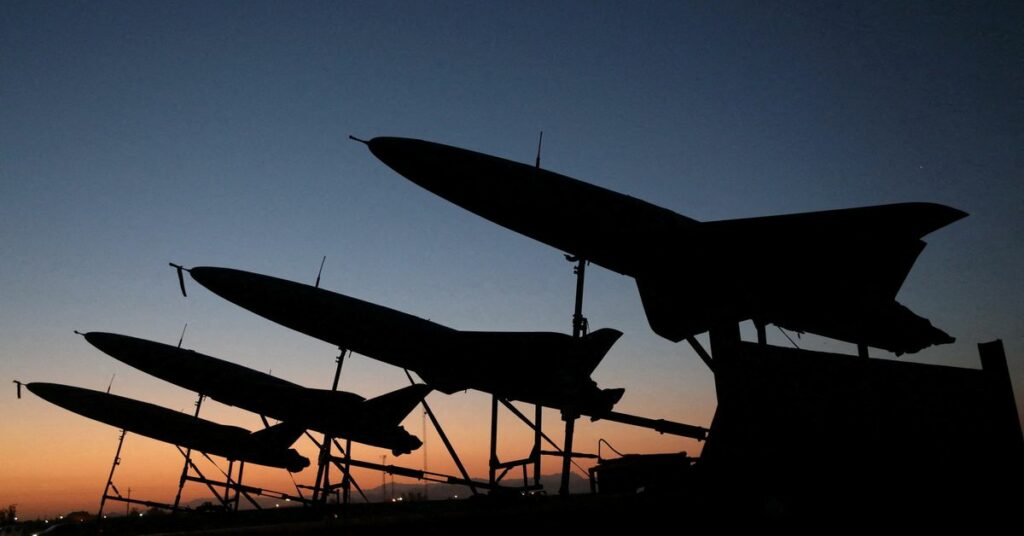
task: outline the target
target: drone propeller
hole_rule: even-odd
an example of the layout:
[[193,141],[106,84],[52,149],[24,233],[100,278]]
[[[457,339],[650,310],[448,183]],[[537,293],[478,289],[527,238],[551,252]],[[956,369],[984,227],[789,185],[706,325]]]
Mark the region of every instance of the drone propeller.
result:
[[169,263],[170,266],[175,268],[177,275],[181,291],[183,296],[187,297],[183,274],[183,271],[190,271],[182,266],[174,263]]

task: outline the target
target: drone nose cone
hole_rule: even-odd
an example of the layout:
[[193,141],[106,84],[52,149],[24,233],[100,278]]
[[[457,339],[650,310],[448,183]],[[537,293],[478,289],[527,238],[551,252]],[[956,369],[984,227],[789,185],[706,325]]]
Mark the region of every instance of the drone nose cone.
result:
[[196,267],[191,270],[191,275],[194,280],[209,290],[231,301],[240,296],[244,296],[251,292],[254,284],[258,283],[260,278],[255,274],[234,269],[214,267]]
[[222,298],[246,309],[277,322],[306,311],[303,307],[308,305],[307,294],[312,287],[265,275],[234,269],[210,267],[198,267],[192,269],[192,276],[195,281]]
[[114,334],[101,332],[88,332],[83,335],[86,341],[98,349],[106,353],[116,345],[116,337]]
[[24,385],[28,390],[39,397],[49,400],[60,392],[60,385],[51,383],[37,382],[32,382]]
[[83,335],[86,340],[97,349],[110,356],[133,367],[142,368],[151,361],[150,357],[154,349],[155,343],[119,334],[99,332],[90,332]]
[[101,351],[119,359],[121,355],[138,353],[142,351],[147,342],[133,337],[113,333],[99,332],[90,332],[83,335],[87,342],[88,342]]
[[222,268],[201,266],[202,267],[195,267],[190,270],[190,274],[193,280],[208,288],[212,285],[217,286],[231,280],[228,272],[231,270]]
[[366,144],[372,153],[379,158],[383,159],[394,149],[399,148],[405,144],[411,138],[405,138],[389,136],[378,136],[370,139]]
[[463,150],[440,144],[416,139],[393,137],[377,137],[368,142],[369,149],[377,158],[402,176],[426,189],[437,193],[450,178],[452,170],[458,167],[463,160]]
[[414,154],[416,146],[426,142],[409,138],[393,137],[385,137],[373,137],[367,144],[372,154],[390,166],[392,162],[399,162],[404,159],[408,158]]
[[37,396],[53,404],[70,409],[76,404],[80,404],[83,399],[88,399],[88,397],[83,395],[89,391],[78,388],[60,384],[40,382],[33,382],[25,385],[27,389]]

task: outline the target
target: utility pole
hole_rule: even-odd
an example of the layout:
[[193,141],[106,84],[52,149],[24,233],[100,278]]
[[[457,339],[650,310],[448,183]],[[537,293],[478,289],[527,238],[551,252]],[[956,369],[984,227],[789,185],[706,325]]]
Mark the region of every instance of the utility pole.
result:
[[[588,333],[588,322],[582,313],[585,273],[587,262],[584,258],[566,255],[567,261],[576,263],[573,272],[576,277],[576,287],[573,319],[572,317],[573,338],[578,340]],[[566,497],[569,493],[569,486],[571,470],[574,429],[575,422],[579,415],[575,408],[562,408],[562,418],[565,423],[565,430],[561,480],[559,494]]]

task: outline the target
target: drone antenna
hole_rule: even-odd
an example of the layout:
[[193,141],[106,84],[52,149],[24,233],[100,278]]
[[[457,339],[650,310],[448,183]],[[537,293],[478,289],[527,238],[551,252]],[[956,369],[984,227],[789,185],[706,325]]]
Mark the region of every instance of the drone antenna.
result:
[[540,165],[541,149],[543,137],[543,131],[540,131],[535,162],[535,168],[540,169]]
[[315,288],[319,288],[322,272],[326,258],[326,256],[324,255],[319,269],[315,284]]

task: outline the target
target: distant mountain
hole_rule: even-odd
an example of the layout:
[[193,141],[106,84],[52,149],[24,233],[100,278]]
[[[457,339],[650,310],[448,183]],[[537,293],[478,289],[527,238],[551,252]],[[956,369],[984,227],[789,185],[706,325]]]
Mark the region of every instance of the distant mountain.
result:
[[[392,485],[389,481],[386,487],[381,485],[371,488],[362,488],[369,502],[379,502],[402,498],[404,500],[442,500],[467,497],[472,494],[467,486],[442,483],[415,483],[397,482]],[[570,479],[570,494],[590,493],[589,480],[572,472]],[[541,476],[541,482],[544,492],[549,495],[557,495],[560,484],[561,476],[557,474]],[[285,501],[273,498],[255,496],[252,498],[264,508],[273,508],[277,505],[284,506]],[[186,508],[196,509],[206,503],[216,503],[213,497],[201,497],[185,503]],[[522,484],[522,478],[509,478],[507,475],[503,482],[511,490]],[[352,493],[352,502],[363,502],[363,498],[353,486]],[[252,505],[243,497],[239,504],[242,509],[251,509]],[[482,494],[487,490],[480,490]],[[307,497],[309,492],[305,490]]]
[[[467,497],[472,493],[467,486],[442,483],[412,483],[388,483],[384,491],[380,485],[373,488],[363,490],[370,502],[379,502],[405,496],[406,500],[422,497],[426,489],[426,498],[430,500],[436,500]],[[541,482],[544,492],[549,495],[557,495],[562,475],[558,474],[542,475]],[[572,472],[569,483],[570,493],[590,493],[590,481]],[[501,482],[511,490],[522,485],[522,478],[511,478],[507,477]],[[353,489],[353,497],[355,501],[362,501],[362,497]],[[486,493],[486,489],[479,492]]]

